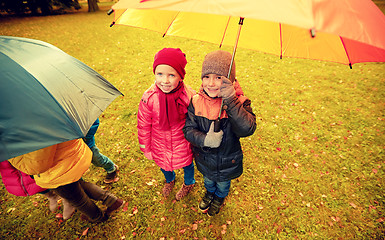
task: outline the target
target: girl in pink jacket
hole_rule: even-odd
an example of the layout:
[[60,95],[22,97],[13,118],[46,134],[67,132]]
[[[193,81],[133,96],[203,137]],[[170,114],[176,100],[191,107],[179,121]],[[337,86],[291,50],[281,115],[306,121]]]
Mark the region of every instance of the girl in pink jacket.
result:
[[154,58],[153,71],[155,75],[155,84],[145,91],[140,102],[137,118],[138,122],[137,124],[140,149],[148,159],[153,160],[159,166],[165,177],[165,185],[163,189],[163,195],[167,198],[173,189],[175,182],[175,169],[184,168],[184,182],[181,188],[176,194],[176,200],[180,200],[190,192],[195,183],[194,173],[193,156],[190,143],[184,137],[182,129],[184,127],[188,105],[192,96],[195,92],[183,82],[187,61],[184,53],[178,48],[165,48],[156,53]]

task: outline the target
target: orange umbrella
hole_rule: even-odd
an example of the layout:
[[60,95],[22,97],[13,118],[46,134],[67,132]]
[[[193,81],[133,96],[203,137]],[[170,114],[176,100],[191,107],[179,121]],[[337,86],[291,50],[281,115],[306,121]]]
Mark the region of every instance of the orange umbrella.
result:
[[234,46],[234,54],[237,46],[278,55],[282,57],[293,57],[336,62],[350,65],[361,62],[385,62],[385,16],[371,0],[309,0],[305,1],[291,0],[223,0],[219,1],[209,0],[121,0],[112,7],[115,14],[114,22],[110,25],[119,24],[142,28],[160,32],[166,35],[184,37],[224,45]]

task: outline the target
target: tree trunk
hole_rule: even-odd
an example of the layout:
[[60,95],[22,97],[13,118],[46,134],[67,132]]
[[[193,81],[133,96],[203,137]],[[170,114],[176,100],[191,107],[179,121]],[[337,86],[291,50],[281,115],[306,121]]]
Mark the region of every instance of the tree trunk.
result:
[[94,12],[99,11],[99,6],[98,8],[97,0],[87,0],[88,2],[88,12]]

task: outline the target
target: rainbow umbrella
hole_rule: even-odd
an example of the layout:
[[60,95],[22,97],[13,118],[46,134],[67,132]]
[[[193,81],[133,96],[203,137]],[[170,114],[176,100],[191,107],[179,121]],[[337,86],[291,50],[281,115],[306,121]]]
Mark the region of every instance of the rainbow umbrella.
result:
[[224,0],[218,1],[208,0],[121,0],[111,7],[115,15],[112,25],[125,25],[157,31],[165,35],[189,38],[224,45],[234,46],[234,54],[237,47],[255,50],[277,55],[281,57],[292,57],[335,62],[350,65],[362,62],[385,62],[385,16],[371,0],[309,0],[305,1],[291,0]]

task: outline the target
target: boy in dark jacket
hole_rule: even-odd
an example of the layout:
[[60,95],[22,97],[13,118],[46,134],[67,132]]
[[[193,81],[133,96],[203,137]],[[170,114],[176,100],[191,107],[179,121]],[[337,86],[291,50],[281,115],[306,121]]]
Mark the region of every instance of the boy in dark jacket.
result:
[[[227,78],[231,62],[231,53],[219,50],[210,53],[206,55],[202,66],[202,85],[199,91],[192,99],[188,108],[188,113],[183,131],[186,139],[192,143],[194,156],[197,168],[202,173],[204,180],[204,185],[207,191],[199,205],[200,210],[207,213],[210,217],[218,213],[230,189],[231,180],[240,176],[243,171],[243,154],[240,142],[240,137],[246,137],[252,135],[256,128],[256,118],[250,106],[251,102],[248,98],[244,96],[241,88],[238,82],[235,78],[235,64],[233,63],[230,74],[229,79]],[[219,123],[220,129],[218,132],[214,131],[214,123],[218,118],[220,113]]]

